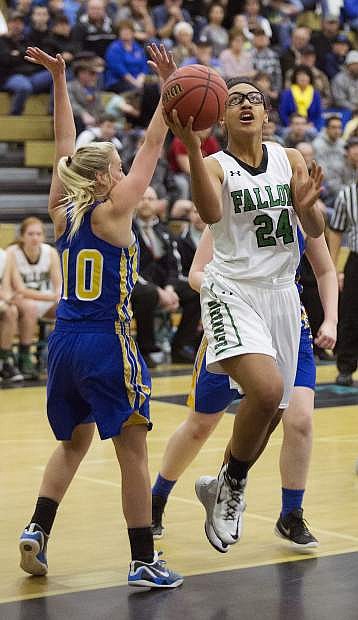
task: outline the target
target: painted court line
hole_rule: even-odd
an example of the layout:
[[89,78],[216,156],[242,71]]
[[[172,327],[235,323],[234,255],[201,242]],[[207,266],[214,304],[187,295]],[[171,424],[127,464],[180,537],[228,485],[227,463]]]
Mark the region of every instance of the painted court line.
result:
[[[358,544],[358,538],[347,534],[343,534],[325,529],[321,529],[315,528],[315,532],[320,533],[324,535],[354,542],[354,543]],[[122,486],[118,483],[106,480],[80,475],[76,479],[81,479],[85,481],[92,482],[96,484],[100,484],[104,486],[118,487]],[[245,512],[245,516],[273,524],[275,524],[275,520],[258,514],[249,512]],[[184,498],[175,495],[171,495],[171,499],[199,507],[199,502],[197,501]]]

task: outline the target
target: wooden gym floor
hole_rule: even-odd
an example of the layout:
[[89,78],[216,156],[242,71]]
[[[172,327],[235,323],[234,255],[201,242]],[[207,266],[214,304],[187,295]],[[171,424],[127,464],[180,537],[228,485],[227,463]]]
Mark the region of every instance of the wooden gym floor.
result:
[[[186,576],[183,587],[176,591],[134,591],[126,586],[129,549],[120,503],[120,479],[111,442],[95,441],[59,511],[49,545],[49,574],[47,578],[27,577],[18,566],[18,536],[31,515],[44,465],[55,445],[45,417],[45,389],[43,385],[0,390],[0,620],[60,620],[74,617],[78,620],[176,620],[184,617],[188,620],[358,620],[358,477],[355,473],[355,463],[358,458],[358,385],[345,389],[334,385],[335,365],[327,364],[319,367],[315,419],[315,440],[309,483],[305,498],[305,515],[320,543],[318,551],[309,558],[295,553],[272,533],[280,508],[280,484],[278,461],[282,429],[277,430],[264,454],[250,474],[243,539],[225,555],[218,554],[207,543],[203,530],[204,512],[195,496],[194,481],[200,475],[217,473],[234,418],[228,413],[195,462],[175,487],[165,515],[166,535],[156,546],[163,551],[171,566]],[[154,372],[152,414],[154,429],[148,436],[152,478],[156,475],[167,439],[186,415],[185,398],[190,382],[190,367],[163,367]]]

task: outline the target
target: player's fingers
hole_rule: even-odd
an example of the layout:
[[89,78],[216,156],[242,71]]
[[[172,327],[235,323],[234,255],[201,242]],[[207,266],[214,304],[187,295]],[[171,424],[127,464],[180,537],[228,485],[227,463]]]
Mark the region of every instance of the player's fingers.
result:
[[153,70],[156,73],[158,73],[158,69],[157,65],[154,61],[150,60],[148,60],[147,63]]
[[190,116],[187,123],[186,127],[189,131],[193,131],[193,127],[194,117],[192,116]]
[[167,63],[169,63],[169,59],[167,51],[165,46],[163,45],[165,44],[161,44],[160,46],[160,50],[164,60]]

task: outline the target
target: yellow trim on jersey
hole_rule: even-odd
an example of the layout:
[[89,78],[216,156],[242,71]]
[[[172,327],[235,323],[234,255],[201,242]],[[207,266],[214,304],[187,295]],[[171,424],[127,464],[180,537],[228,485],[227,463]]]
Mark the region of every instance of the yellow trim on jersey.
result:
[[203,362],[207,348],[207,341],[204,335],[199,347],[194,364],[191,385],[189,395],[185,404],[195,412],[196,390],[197,381],[200,374]]
[[131,367],[128,358],[125,342],[125,336],[118,332],[118,336],[122,352],[123,365],[124,373],[124,378],[127,395],[129,402],[131,407],[134,408],[135,399],[135,395],[133,396],[133,390],[131,380]]
[[125,428],[129,426],[140,425],[144,424],[148,425],[150,423],[148,419],[144,416],[141,415],[138,411],[134,411],[130,416],[126,422],[122,425],[122,428]]
[[130,317],[125,315],[123,307],[124,302],[128,294],[127,283],[128,265],[127,258],[124,252],[122,250],[120,261],[120,269],[119,267],[120,275],[120,298],[116,308],[118,315],[120,321],[127,321]]
[[130,349],[132,353],[135,361],[136,370],[135,374],[134,381],[138,387],[138,391],[140,392],[139,397],[139,408],[143,405],[146,399],[150,394],[151,391],[149,387],[143,383],[142,372],[141,364],[138,358],[138,351],[135,343],[132,337],[128,337]]
[[[150,395],[150,388],[143,383],[140,360],[139,362],[136,346],[133,339],[129,334],[117,333],[119,340],[122,352],[125,385],[128,399],[130,406],[134,409],[136,402],[137,394],[139,397],[139,408],[145,401],[146,397]],[[129,359],[130,354],[135,368],[133,369]]]

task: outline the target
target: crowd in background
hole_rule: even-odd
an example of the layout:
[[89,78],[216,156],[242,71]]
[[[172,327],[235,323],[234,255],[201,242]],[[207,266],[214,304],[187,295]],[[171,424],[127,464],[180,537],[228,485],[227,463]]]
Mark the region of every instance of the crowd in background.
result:
[[[66,61],[70,95],[77,131],[77,148],[93,141],[111,140],[122,157],[124,171],[128,169],[160,96],[158,80],[147,66],[146,44],[152,41],[163,42],[173,53],[178,67],[196,63],[213,67],[226,79],[239,75],[254,81],[270,98],[271,106],[268,123],[264,128],[264,139],[300,149],[309,169],[314,158],[323,168],[325,177],[320,204],[328,222],[341,235],[358,226],[357,188],[358,174],[358,2],[353,0],[225,0],[210,2],[206,0],[165,0],[161,3],[144,0],[12,0],[0,17],[0,89],[11,94],[11,115],[22,114],[28,96],[38,93],[51,93],[51,79],[47,72],[23,59],[27,45],[40,47],[51,54],[61,53]],[[172,361],[192,363],[201,334],[199,298],[187,284],[187,276],[203,225],[191,201],[188,158],[185,147],[177,138],[169,137],[149,189],[138,207],[135,225],[141,248],[140,280],[133,294],[133,309],[137,324],[138,343],[149,365],[154,367],[161,351],[156,335],[156,323],[163,314],[181,309],[181,319],[171,344]],[[225,138],[219,126],[201,134],[202,150],[207,156],[224,146]],[[357,361],[340,370],[343,385],[349,385]],[[318,295],[313,293],[311,314],[313,322],[320,309],[315,308]],[[350,334],[357,334],[356,320],[354,316],[349,325]],[[337,217],[337,210],[345,203],[345,217]],[[312,275],[307,265],[303,275],[309,283]],[[353,254],[358,251],[353,235],[350,247]],[[346,187],[351,188],[352,198],[346,198]],[[353,348],[357,358],[358,336]],[[0,356],[5,354],[0,342]],[[111,94],[103,98],[103,90]],[[324,358],[325,352],[315,351]]]

